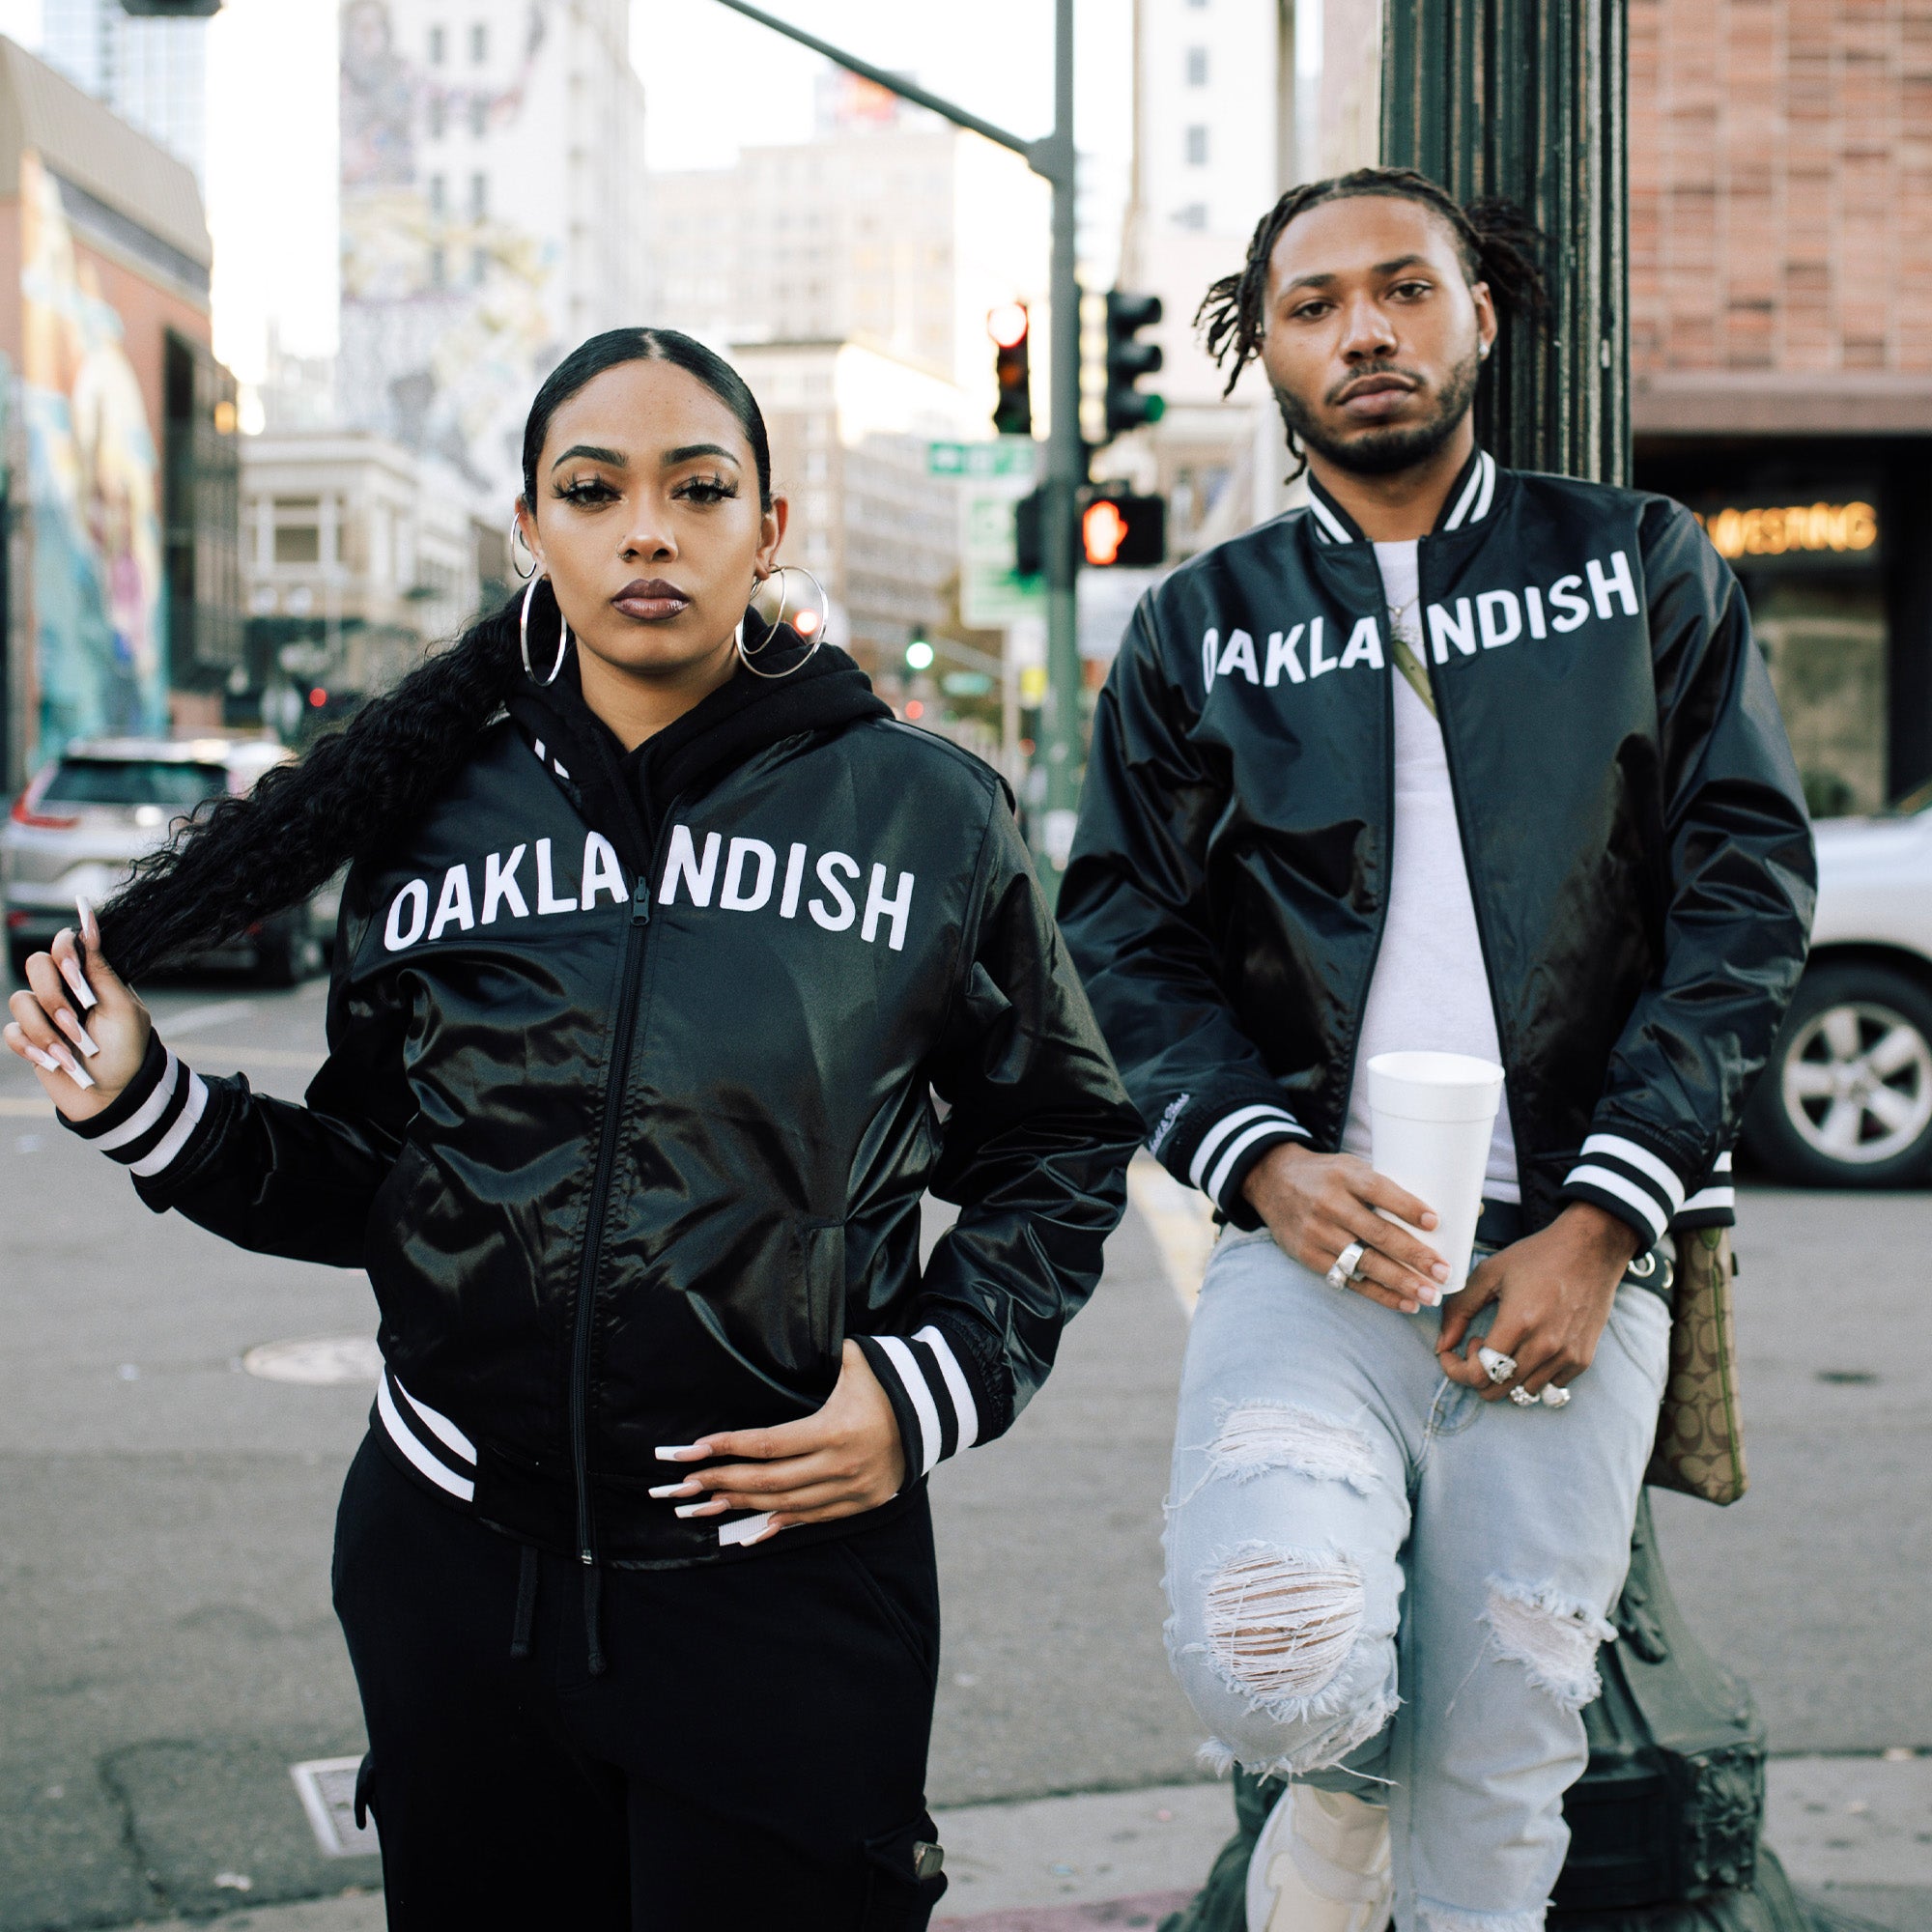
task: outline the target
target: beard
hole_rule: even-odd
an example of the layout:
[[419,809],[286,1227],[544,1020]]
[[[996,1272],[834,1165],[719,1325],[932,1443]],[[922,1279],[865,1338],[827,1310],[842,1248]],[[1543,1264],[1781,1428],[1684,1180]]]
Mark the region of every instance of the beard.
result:
[[1361,476],[1386,476],[1412,468],[1434,457],[1453,436],[1471,408],[1483,364],[1479,353],[1473,350],[1463,362],[1453,368],[1437,393],[1437,407],[1427,420],[1380,428],[1345,438],[1328,430],[1300,398],[1277,384],[1274,393],[1290,441],[1316,453],[1340,469]]

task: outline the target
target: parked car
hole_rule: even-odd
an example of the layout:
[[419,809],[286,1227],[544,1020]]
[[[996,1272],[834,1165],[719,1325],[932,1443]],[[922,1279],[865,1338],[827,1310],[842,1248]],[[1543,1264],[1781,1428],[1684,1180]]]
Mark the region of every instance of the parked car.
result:
[[[122,739],[77,742],[38,773],[14,804],[0,835],[0,879],[4,879],[7,945],[15,980],[22,978],[25,959],[73,920],[76,894],[103,901],[128,878],[129,863],[167,840],[176,822],[214,796],[246,793],[266,771],[294,756],[283,745],[264,739],[205,738],[186,741]],[[326,895],[307,904],[256,925],[241,939],[194,963],[248,966],[265,984],[293,985],[318,967],[325,933],[332,931],[333,903]]]
[[1808,1184],[1864,1188],[1932,1180],[1932,785],[1880,816],[1824,820],[1816,826],[1820,886],[1810,957],[1781,1035],[1747,1112],[1746,1148],[1778,1179]]

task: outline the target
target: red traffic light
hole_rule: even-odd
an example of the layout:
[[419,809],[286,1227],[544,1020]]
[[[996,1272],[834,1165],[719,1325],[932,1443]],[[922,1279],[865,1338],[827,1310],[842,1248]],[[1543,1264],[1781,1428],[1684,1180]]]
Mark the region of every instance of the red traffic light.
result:
[[311,708],[321,709],[327,704],[328,695],[325,688],[318,686],[311,689],[308,694],[308,702]]
[[1003,350],[1016,348],[1028,335],[1030,325],[1029,311],[1023,303],[1011,302],[998,305],[987,313],[987,330],[992,341]]

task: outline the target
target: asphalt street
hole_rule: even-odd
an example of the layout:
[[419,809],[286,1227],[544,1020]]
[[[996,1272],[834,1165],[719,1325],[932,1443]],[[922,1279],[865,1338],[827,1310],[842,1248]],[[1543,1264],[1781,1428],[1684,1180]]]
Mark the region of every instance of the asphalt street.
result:
[[[355,1693],[327,1598],[334,1498],[369,1409],[369,1384],[265,1380],[242,1366],[251,1349],[295,1338],[369,1338],[373,1305],[360,1276],[246,1256],[140,1206],[123,1176],[61,1131],[12,1057],[0,1072],[0,1932],[88,1926],[254,1908],[377,1884],[370,1857],[325,1858],[290,1777],[291,1766],[360,1751]],[[1749,1679],[1779,1752],[1822,1758],[1932,1749],[1924,1586],[1932,1551],[1932,1332],[1921,1305],[1932,1204],[1925,1195],[1859,1198],[1750,1192],[1738,1247],[1752,1493],[1727,1513],[1668,1495],[1657,1503],[1672,1578],[1708,1647]],[[1133,1212],[1115,1240],[1100,1295],[1068,1334],[1059,1374],[1007,1439],[946,1466],[934,1481],[947,1616],[931,1798],[950,1806],[1193,1782],[1197,1729],[1167,1677],[1160,1647],[1159,1507],[1185,1321],[1154,1213]],[[321,987],[271,995],[212,979],[155,1000],[164,1035],[204,1071],[245,1070],[258,1086],[298,1096],[321,1053]],[[1901,1926],[1913,1895],[1894,1885],[1863,1900]]]

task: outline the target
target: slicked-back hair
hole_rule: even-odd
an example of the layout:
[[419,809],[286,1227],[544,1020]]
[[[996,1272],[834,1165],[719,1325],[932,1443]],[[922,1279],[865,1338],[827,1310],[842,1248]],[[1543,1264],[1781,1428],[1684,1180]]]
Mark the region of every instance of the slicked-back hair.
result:
[[1547,240],[1515,203],[1492,197],[1461,204],[1438,184],[1411,168],[1365,167],[1341,176],[1304,184],[1286,192],[1255,227],[1242,269],[1212,283],[1196,313],[1195,324],[1209,356],[1227,373],[1224,394],[1230,393],[1248,363],[1260,356],[1266,322],[1266,292],[1270,258],[1283,232],[1299,215],[1327,202],[1377,196],[1412,201],[1435,213],[1450,230],[1469,284],[1486,283],[1500,315],[1541,321],[1548,307],[1545,278],[1538,258]]

